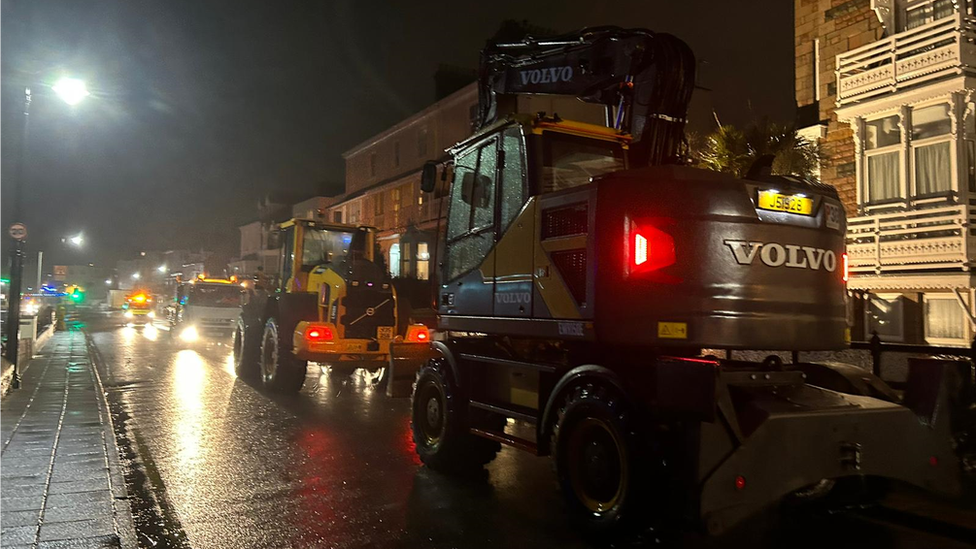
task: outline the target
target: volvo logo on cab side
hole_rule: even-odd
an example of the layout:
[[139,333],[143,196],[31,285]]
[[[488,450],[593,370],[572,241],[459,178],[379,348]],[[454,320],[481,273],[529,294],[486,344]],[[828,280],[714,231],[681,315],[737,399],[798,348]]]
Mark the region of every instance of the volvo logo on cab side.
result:
[[832,251],[819,248],[789,244],[781,244],[773,242],[767,243],[754,241],[732,240],[723,240],[724,244],[729,247],[737,263],[741,265],[752,265],[757,257],[764,264],[770,267],[784,267],[818,270],[822,269],[828,272],[834,272],[837,266],[836,254]]
[[522,86],[529,84],[568,82],[573,79],[573,69],[570,65],[569,66],[556,67],[540,69],[525,70],[519,71]]

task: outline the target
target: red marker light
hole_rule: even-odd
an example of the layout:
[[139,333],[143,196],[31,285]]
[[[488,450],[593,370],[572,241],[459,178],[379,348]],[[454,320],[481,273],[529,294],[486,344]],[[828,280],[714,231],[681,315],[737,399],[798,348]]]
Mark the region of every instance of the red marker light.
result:
[[939,466],[938,465],[938,460],[937,456],[931,456],[929,459],[929,464],[933,467]]
[[734,483],[736,490],[740,491],[744,489],[746,484],[746,480],[743,475],[739,475],[735,477]]
[[307,329],[305,333],[305,339],[310,342],[315,342],[330,341],[334,339],[334,335],[332,329],[327,326],[312,326]]
[[406,342],[421,343],[429,341],[429,331],[427,327],[423,325],[410,325],[407,331],[405,339]]
[[647,260],[647,239],[639,233],[635,235],[635,257],[634,259],[635,265],[643,265]]
[[[648,222],[640,224],[636,222],[630,222],[630,227],[625,242],[626,249],[625,255],[630,258],[627,267],[628,273],[647,272],[658,270],[676,264],[675,242],[671,235]],[[671,220],[657,220],[657,223],[670,224]]]

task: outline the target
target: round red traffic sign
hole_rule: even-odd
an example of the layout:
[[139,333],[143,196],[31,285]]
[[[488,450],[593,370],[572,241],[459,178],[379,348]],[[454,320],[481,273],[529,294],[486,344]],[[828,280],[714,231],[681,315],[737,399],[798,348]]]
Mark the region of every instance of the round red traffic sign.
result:
[[15,223],[10,226],[8,231],[11,237],[17,240],[24,240],[27,236],[27,229],[25,225],[21,223]]

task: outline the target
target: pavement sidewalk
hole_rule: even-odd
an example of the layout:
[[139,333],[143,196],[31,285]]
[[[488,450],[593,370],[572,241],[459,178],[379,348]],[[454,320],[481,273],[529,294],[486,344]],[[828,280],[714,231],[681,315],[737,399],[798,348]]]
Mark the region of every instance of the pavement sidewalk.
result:
[[6,396],[0,404],[0,541],[2,548],[135,547],[135,532],[104,393],[89,355],[85,334],[79,329],[55,333],[22,374],[22,387]]

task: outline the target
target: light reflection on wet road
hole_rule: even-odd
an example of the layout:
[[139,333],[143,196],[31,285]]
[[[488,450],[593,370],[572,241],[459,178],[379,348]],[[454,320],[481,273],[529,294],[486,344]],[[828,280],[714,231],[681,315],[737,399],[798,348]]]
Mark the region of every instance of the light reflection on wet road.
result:
[[[235,376],[228,342],[186,345],[163,328],[121,328],[103,319],[87,326],[101,357],[101,376],[111,399],[118,399],[130,418],[128,424],[142,442],[165,487],[165,497],[194,548],[289,547],[591,547],[567,522],[548,461],[506,447],[483,475],[462,479],[445,476],[420,466],[409,433],[409,399],[389,399],[360,376],[334,379],[312,367],[300,395],[267,395]],[[967,547],[957,542],[844,516],[814,518],[796,526],[762,534],[744,531],[716,541],[690,535],[679,541],[681,547],[781,546],[804,547]],[[647,537],[625,540],[624,547],[649,544]]]

